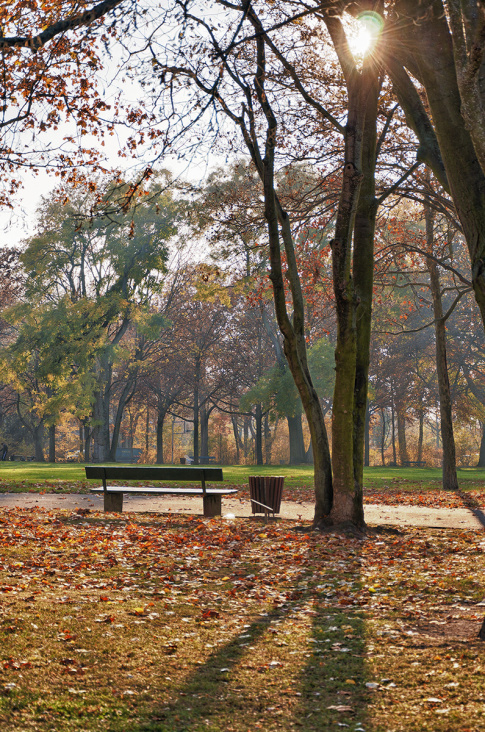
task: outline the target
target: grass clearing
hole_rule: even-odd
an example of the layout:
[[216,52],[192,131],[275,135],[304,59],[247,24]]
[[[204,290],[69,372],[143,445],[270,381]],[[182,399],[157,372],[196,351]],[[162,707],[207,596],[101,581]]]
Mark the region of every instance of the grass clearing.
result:
[[[39,492],[89,492],[89,487],[100,482],[85,480],[84,464],[73,463],[0,462],[0,491],[23,492],[27,490]],[[437,491],[441,486],[442,472],[437,468],[368,467],[364,471],[364,483],[368,493],[398,491],[404,493],[418,491],[422,493]],[[300,465],[294,466],[284,465],[282,466],[222,466],[225,484],[243,488],[248,486],[248,475],[283,475],[285,479],[285,488],[288,493],[296,492],[299,496],[311,499],[313,494],[313,465]],[[485,468],[463,468],[458,471],[459,482],[462,490],[485,490]]]
[[483,644],[475,638],[481,623],[483,590],[484,543],[479,533],[416,529],[400,532],[388,528],[362,539],[304,532],[290,521],[263,523],[257,518],[231,521],[174,515],[125,514],[112,516],[85,511],[4,510],[0,511],[0,725],[6,732],[63,730],[151,732],[281,730],[363,730],[367,732],[477,730],[485,727],[484,702]]

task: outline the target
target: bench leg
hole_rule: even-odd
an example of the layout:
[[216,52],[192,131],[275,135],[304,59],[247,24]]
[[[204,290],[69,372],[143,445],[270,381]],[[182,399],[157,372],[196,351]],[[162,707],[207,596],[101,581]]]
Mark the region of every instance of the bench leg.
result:
[[203,496],[203,507],[204,517],[212,517],[221,515],[221,495],[215,494],[217,495],[212,494]]
[[117,512],[121,513],[123,510],[123,493],[106,492],[104,495],[104,512]]

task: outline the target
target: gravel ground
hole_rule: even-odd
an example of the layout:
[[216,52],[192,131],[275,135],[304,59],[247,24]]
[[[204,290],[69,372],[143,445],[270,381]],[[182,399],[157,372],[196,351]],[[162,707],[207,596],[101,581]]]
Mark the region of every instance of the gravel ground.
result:
[[[365,509],[365,520],[370,525],[418,526],[434,528],[481,529],[485,528],[485,515],[479,510],[422,507],[373,505],[366,504]],[[102,511],[103,501],[102,496],[73,494],[3,493],[0,496],[0,508],[26,508],[39,507],[47,509],[89,509],[93,511]],[[141,512],[202,514],[202,501],[200,497],[156,496],[136,496],[124,495],[124,511]],[[309,502],[297,502],[283,501],[279,516],[283,519],[311,522],[313,515],[313,504]],[[230,513],[238,517],[247,517],[252,515],[249,500],[227,497],[222,500],[222,515]]]

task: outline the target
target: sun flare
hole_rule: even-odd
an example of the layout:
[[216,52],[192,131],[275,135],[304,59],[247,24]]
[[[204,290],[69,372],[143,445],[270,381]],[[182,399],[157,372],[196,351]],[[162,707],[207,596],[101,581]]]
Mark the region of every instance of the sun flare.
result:
[[348,39],[350,50],[356,59],[362,59],[366,56],[371,53],[377,42],[381,33],[384,23],[382,18],[378,13],[371,11],[364,11],[357,16],[357,18],[353,18],[349,21],[348,32]]

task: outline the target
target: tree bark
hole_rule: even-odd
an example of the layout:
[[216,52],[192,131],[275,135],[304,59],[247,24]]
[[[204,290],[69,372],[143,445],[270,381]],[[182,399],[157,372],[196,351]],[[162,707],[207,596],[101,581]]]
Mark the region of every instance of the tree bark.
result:
[[369,468],[370,462],[370,412],[369,403],[367,400],[367,406],[365,414],[365,431],[364,454],[364,466]]
[[382,407],[380,411],[381,413],[381,446],[380,444],[381,452],[381,462],[382,466],[385,466],[385,452],[386,430],[386,426],[385,411]]
[[[362,145],[362,182],[360,186],[354,229],[353,275],[356,310],[356,359],[353,414],[354,425],[353,438],[354,510],[359,525],[364,524],[363,499],[363,475],[366,449],[365,437],[368,432],[368,384],[372,314],[374,264],[374,244],[376,220],[378,206],[375,194],[375,179],[377,136],[377,115],[380,86],[377,70],[373,63],[364,66],[362,73],[362,83],[366,91],[364,100],[365,108],[365,118]],[[368,464],[369,447],[367,441],[367,466]]]
[[479,456],[478,462],[476,467],[485,467],[485,422],[481,422],[482,435],[481,436]]
[[393,400],[391,406],[391,437],[392,443],[393,461],[393,465],[396,466],[397,464],[396,438],[396,412],[394,400],[394,395]]
[[130,375],[122,390],[121,394],[119,398],[115,417],[113,423],[113,429],[109,451],[109,460],[113,462],[116,460],[116,452],[118,445],[121,426],[126,405],[130,402],[134,394],[136,387],[136,371],[135,374]]
[[289,463],[293,465],[301,464],[306,462],[302,422],[302,414],[294,414],[296,415],[286,417],[288,426],[289,436],[290,459]]
[[417,447],[417,456],[416,458],[418,462],[422,462],[423,452],[424,426],[424,417],[425,413],[424,406],[421,404],[419,408],[418,418],[419,420],[418,444]]
[[164,464],[164,442],[163,431],[165,418],[167,413],[165,409],[161,409],[159,408],[157,412],[156,440],[156,464]]
[[199,465],[199,392],[200,374],[201,366],[200,361],[197,357],[195,361],[194,376],[193,407],[193,422],[194,426],[193,439],[194,464]]
[[109,454],[110,444],[109,426],[110,422],[110,403],[112,372],[112,366],[109,362],[109,358],[107,354],[102,354],[99,359],[97,371],[97,376],[99,387],[94,396],[95,399],[93,411],[92,446],[92,457],[94,462],[101,462],[107,459]]
[[56,459],[56,425],[50,425],[48,430],[49,436],[49,450],[48,463],[55,463]]
[[[248,8],[248,17],[256,30],[257,66],[254,78],[254,85],[259,104],[266,121],[266,133],[264,159],[261,155],[257,135],[257,125],[252,123],[248,128],[240,117],[238,122],[254,163],[263,184],[270,259],[270,280],[272,284],[275,311],[279,329],[283,336],[283,350],[300,396],[308,423],[314,448],[314,468],[315,510],[313,524],[317,525],[329,515],[333,501],[332,478],[330,454],[323,412],[308,368],[305,337],[304,304],[289,217],[282,207],[275,192],[274,163],[277,128],[277,123],[265,91],[266,66],[264,32],[258,17]],[[279,225],[286,256],[288,283],[292,300],[293,314],[291,320],[287,312],[285,284],[282,268]]]
[[257,465],[263,465],[263,458],[262,429],[262,408],[260,403],[256,404],[255,417],[256,432],[255,439],[255,456]]
[[239,434],[239,430],[237,422],[237,416],[233,415],[231,417],[236,448],[236,464],[239,465],[240,463],[240,448],[241,442]]
[[[332,244],[333,283],[337,317],[336,374],[332,413],[332,458],[334,499],[330,518],[336,524],[351,522],[359,527],[364,524],[360,474],[363,469],[363,430],[367,383],[360,383],[366,366],[363,362],[357,375],[357,299],[352,269],[352,237],[362,181],[362,150],[365,118],[367,89],[362,76],[354,66],[346,79],[348,95],[348,117],[345,132],[345,159],[341,191],[337,213],[334,238]],[[355,424],[362,417],[362,424]],[[360,399],[356,405],[356,395]]]
[[[462,115],[462,102],[458,85],[452,40],[441,0],[434,0],[424,4],[419,0],[399,0],[395,7],[399,13],[394,31],[402,40],[402,60],[425,87],[434,126],[450,190],[468,247],[472,272],[472,281],[475,297],[485,326],[485,174],[481,167],[473,142]],[[420,142],[424,149],[427,142],[420,134]],[[390,66],[391,77],[397,82],[396,76]],[[401,94],[405,102],[405,90],[401,85]],[[408,116],[412,124],[412,111],[408,109]]]
[[[450,386],[447,362],[446,333],[438,268],[435,260],[428,256],[427,265],[430,278],[430,286],[432,295],[435,327],[436,351],[436,360],[440,405],[440,416],[443,458],[442,465],[442,471],[443,489],[448,490],[459,490],[456,466],[456,455],[453,426],[452,405]],[[427,248],[429,253],[433,253],[434,233],[434,217],[430,205],[425,205],[425,214]]]
[[209,456],[209,418],[213,408],[207,409],[205,403],[200,409],[200,446],[201,454],[205,456]]
[[36,462],[45,462],[43,447],[44,439],[44,424],[41,420],[33,429],[34,453],[34,458]]
[[406,410],[404,404],[398,404],[396,412],[397,420],[398,445],[399,453],[399,461],[402,466],[405,462],[409,461],[409,457],[407,448],[406,431]]

